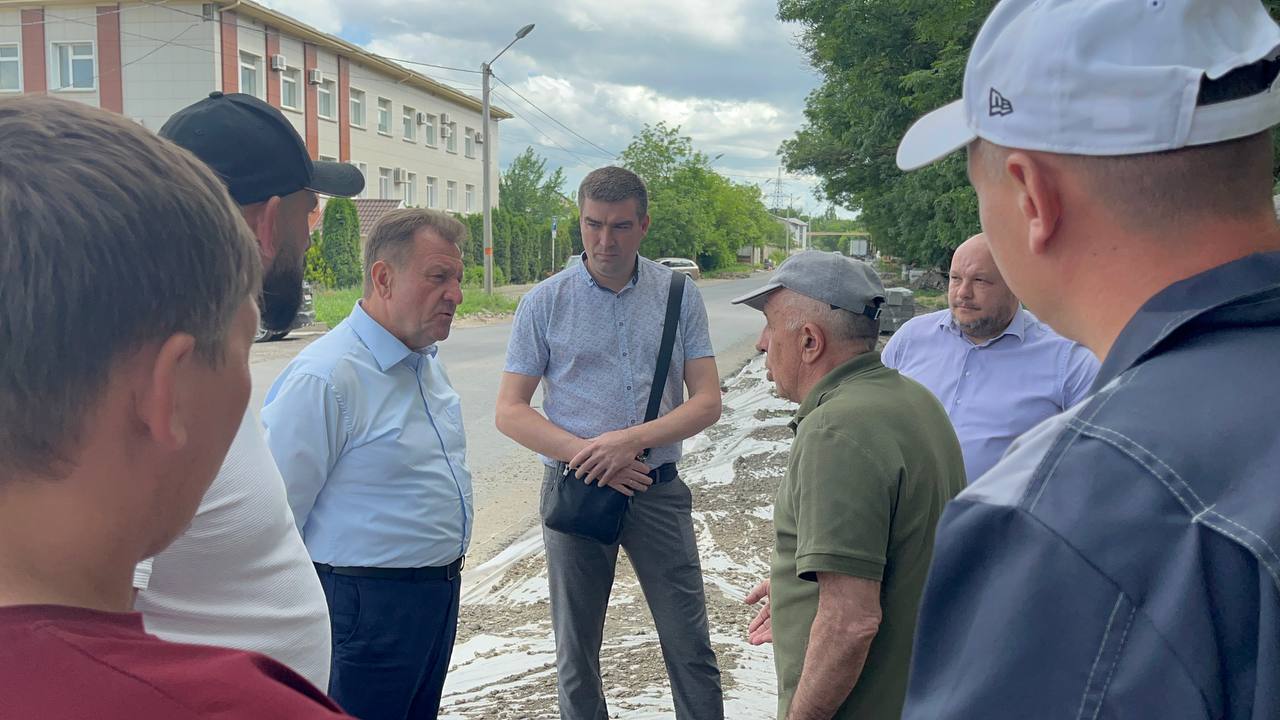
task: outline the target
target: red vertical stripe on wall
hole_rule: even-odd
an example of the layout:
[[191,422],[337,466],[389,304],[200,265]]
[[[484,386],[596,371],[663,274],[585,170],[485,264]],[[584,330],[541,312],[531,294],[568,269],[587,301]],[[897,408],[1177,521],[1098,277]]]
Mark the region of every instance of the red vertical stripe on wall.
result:
[[277,108],[281,107],[281,95],[282,91],[279,73],[273,70],[271,66],[272,58],[280,52],[280,38],[278,29],[268,27],[265,34],[266,42],[264,64],[267,102]]
[[317,69],[318,65],[317,48],[311,44],[304,44],[304,79],[306,90],[305,127],[305,139],[308,152],[313,160],[318,158],[319,133],[318,116],[318,86],[311,84],[309,78],[312,70]]
[[123,85],[120,10],[120,5],[97,6],[98,79],[100,107],[118,113],[123,113]]
[[24,9],[20,11],[23,75],[23,87],[25,93],[41,94],[47,92],[47,77],[45,43],[44,11],[41,7],[33,9]]
[[222,59],[222,91],[226,93],[234,93],[239,91],[239,58],[237,16],[235,12],[223,10],[220,14],[221,47]]
[[351,140],[350,127],[350,74],[349,61],[344,57],[339,56],[338,61],[338,109],[339,131],[339,161],[344,162],[350,162],[350,144]]

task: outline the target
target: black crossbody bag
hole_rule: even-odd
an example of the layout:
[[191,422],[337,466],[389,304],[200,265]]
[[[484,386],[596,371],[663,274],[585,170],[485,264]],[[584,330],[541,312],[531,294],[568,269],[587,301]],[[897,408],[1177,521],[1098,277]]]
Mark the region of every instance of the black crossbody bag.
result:
[[[543,523],[549,529],[611,545],[619,541],[631,498],[609,487],[603,487],[594,482],[587,484],[575,477],[573,472],[567,466],[559,476],[546,500]],[[661,342],[644,422],[650,422],[657,418],[669,370],[676,332],[680,317],[683,292],[686,276],[682,273],[673,271],[670,286]],[[647,448],[638,459],[645,460],[650,452]]]

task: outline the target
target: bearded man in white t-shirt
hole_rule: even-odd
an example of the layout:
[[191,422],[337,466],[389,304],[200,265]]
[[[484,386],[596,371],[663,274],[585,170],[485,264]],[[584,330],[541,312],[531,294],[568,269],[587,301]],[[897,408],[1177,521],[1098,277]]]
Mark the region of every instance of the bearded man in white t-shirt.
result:
[[[289,508],[283,480],[265,443],[259,419],[249,410],[213,483],[207,491],[189,528],[162,553],[140,564],[135,572],[136,609],[143,614],[146,629],[164,639],[258,651],[288,666],[322,689],[327,689],[331,663],[331,630],[325,596]],[[264,270],[261,324],[269,331],[288,330],[301,303],[304,256],[309,243],[308,216],[317,207],[317,193],[349,197],[363,190],[364,178],[353,165],[311,161],[303,140],[281,112],[252,95],[215,93],[172,116],[159,134],[194,153],[222,177],[259,243]]]

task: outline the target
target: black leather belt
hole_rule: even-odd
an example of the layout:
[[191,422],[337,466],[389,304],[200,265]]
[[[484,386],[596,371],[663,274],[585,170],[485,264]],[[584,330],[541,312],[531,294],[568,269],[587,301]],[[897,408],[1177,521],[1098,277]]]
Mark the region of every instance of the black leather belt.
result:
[[653,480],[655,484],[659,484],[672,481],[678,477],[678,471],[675,463],[667,463],[652,469],[648,474]]
[[465,564],[465,555],[445,566],[431,566],[415,568],[342,567],[337,567],[322,563],[313,563],[318,573],[370,578],[417,581],[438,580],[452,580],[458,577]]

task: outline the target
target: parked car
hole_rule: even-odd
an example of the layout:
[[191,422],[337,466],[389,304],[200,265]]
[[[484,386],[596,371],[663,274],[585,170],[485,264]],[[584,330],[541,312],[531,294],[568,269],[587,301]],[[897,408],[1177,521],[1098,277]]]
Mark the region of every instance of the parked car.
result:
[[684,273],[692,280],[701,280],[701,272],[699,267],[694,261],[684,258],[659,258],[655,262],[670,268]]
[[263,327],[260,321],[255,342],[266,342],[284,339],[292,330],[315,323],[315,314],[311,289],[309,283],[303,282],[303,301],[290,327],[282,331],[272,332]]

